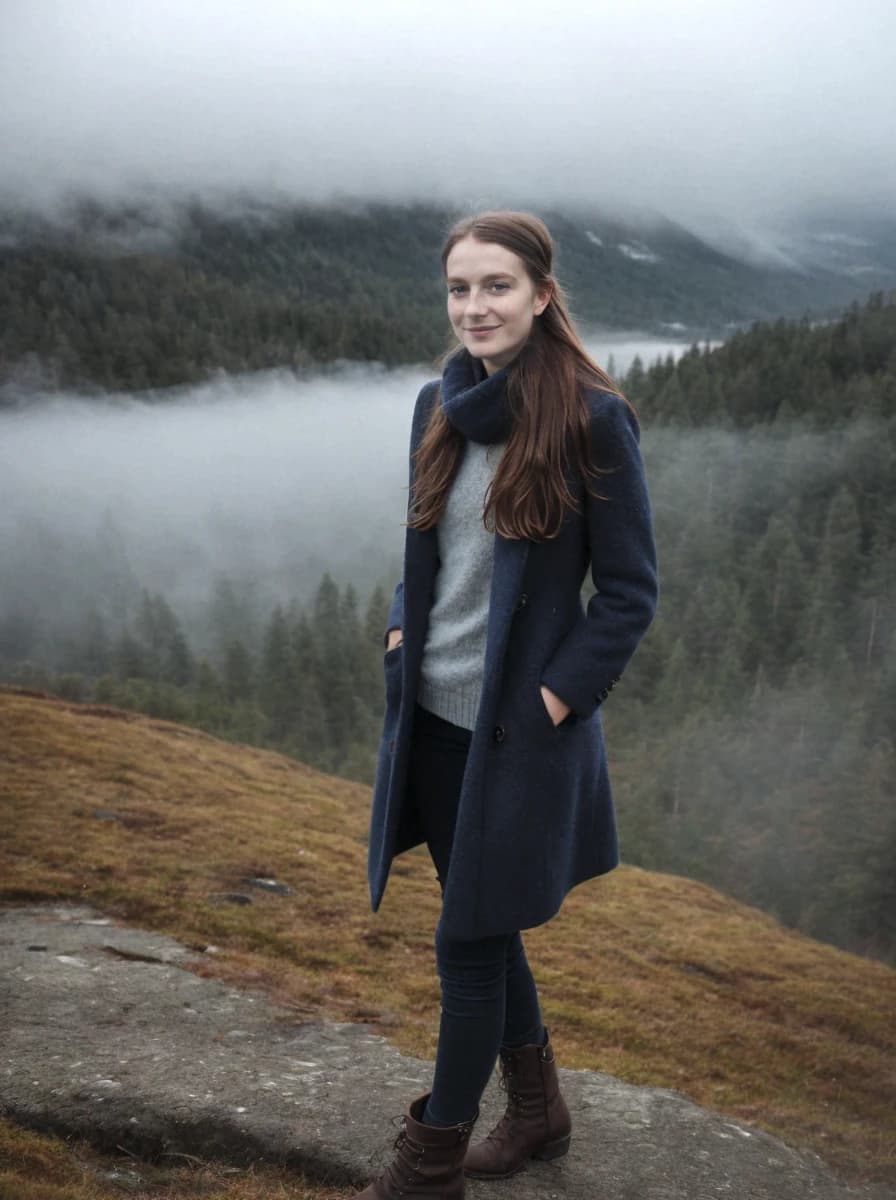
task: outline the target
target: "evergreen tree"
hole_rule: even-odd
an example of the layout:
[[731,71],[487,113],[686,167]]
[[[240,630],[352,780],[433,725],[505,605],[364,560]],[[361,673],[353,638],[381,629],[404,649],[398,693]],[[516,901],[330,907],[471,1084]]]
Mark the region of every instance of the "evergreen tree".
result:
[[315,765],[326,766],[332,759],[326,715],[318,685],[319,674],[318,653],[314,632],[306,615],[302,613],[293,625],[292,640],[297,676],[297,751],[302,758]]
[[214,668],[205,659],[201,659],[197,669],[193,711],[191,719],[198,727],[213,732],[223,732],[229,726],[229,706],[225,687]]
[[853,651],[856,647],[856,637],[852,617],[853,600],[859,590],[862,571],[861,529],[858,513],[852,494],[846,486],[840,486],[828,506],[814,587],[811,640],[815,652],[821,662],[827,661],[835,650]]
[[96,609],[91,609],[87,614],[84,621],[83,642],[84,648],[83,655],[84,669],[88,675],[98,677],[107,673],[112,667],[112,653],[109,637],[104,619]]
[[259,704],[267,719],[266,732],[267,738],[274,744],[286,745],[296,735],[297,719],[297,681],[289,628],[283,609],[279,605],[274,609],[264,635],[258,691]]
[[314,598],[311,621],[313,644],[315,682],[323,710],[327,744],[334,763],[342,760],[353,737],[352,723],[355,717],[354,692],[351,664],[345,641],[342,605],[338,587],[328,572],[323,577]]
[[379,649],[383,648],[383,635],[388,615],[390,602],[381,583],[377,583],[369,595],[364,617],[364,636],[367,643]]
[[231,647],[242,643],[244,648],[257,645],[256,634],[255,608],[250,588],[244,588],[240,594],[233,581],[225,575],[219,573],[214,581],[208,612],[208,625],[217,662],[222,665]]
[[254,675],[252,658],[244,642],[238,637],[234,637],[226,646],[224,658],[223,686],[227,702],[231,705],[241,701],[251,701],[254,696]]
[[129,630],[124,630],[117,640],[114,653],[115,669],[116,675],[119,680],[125,680],[150,677],[151,668],[144,649],[141,643]]

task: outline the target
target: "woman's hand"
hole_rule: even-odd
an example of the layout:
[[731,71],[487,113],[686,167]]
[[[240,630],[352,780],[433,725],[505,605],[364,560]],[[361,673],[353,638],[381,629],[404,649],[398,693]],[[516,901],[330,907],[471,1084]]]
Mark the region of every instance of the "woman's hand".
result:
[[562,700],[552,691],[544,685],[541,685],[541,695],[545,706],[555,726],[560,724],[571,712],[571,707]]
[[391,650],[400,645],[403,639],[402,629],[398,628],[389,631],[386,650]]

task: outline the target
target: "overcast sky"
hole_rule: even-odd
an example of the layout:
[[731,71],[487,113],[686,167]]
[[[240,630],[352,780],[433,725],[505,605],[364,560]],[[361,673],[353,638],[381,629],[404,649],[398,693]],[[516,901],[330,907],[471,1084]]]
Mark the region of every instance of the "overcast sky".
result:
[[810,203],[891,205],[896,191],[896,3],[889,0],[462,0],[431,6],[412,0],[76,0],[0,0],[0,189],[50,201],[73,186],[110,194],[159,188],[211,192],[238,189],[318,199],[334,196],[419,197],[464,204],[573,202],[646,205],[691,222],[724,216],[753,225]]

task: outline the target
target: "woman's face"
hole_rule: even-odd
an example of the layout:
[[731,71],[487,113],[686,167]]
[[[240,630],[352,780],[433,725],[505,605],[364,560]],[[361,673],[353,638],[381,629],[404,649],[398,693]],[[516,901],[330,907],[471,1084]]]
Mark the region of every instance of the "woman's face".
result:
[[520,257],[501,245],[467,236],[453,246],[446,261],[447,303],[448,315],[457,337],[473,357],[481,359],[488,375],[508,364],[522,348],[530,333],[534,319],[546,308],[550,298],[550,289],[538,292]]

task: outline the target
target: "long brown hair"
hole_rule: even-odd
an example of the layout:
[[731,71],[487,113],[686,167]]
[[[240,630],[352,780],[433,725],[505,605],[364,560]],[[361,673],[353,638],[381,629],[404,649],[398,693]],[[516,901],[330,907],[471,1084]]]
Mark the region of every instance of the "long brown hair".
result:
[[[554,244],[546,225],[533,214],[511,211],[489,211],[460,220],[450,229],[441,252],[443,272],[455,243],[468,236],[503,246],[519,257],[538,292],[550,288],[550,299],[544,311],[535,318],[528,341],[509,367],[505,392],[512,417],[512,432],[485,499],[484,524],[507,538],[543,540],[558,536],[566,510],[579,508],[565,475],[568,466],[578,471],[589,488],[598,471],[590,464],[589,414],[582,388],[595,386],[622,396],[614,382],[586,352],[568,310],[565,294],[553,273]],[[437,397],[415,457],[415,485],[410,527],[422,530],[434,527],[442,514],[460,459],[464,436],[450,424]]]

